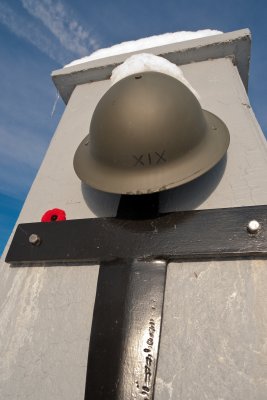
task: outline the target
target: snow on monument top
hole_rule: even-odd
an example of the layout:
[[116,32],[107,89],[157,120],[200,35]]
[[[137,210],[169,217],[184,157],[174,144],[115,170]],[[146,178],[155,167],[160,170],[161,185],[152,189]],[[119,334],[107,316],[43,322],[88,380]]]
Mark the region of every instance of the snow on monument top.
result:
[[221,31],[206,29],[204,30],[199,30],[194,32],[188,31],[183,31],[171,33],[167,33],[139,39],[134,41],[129,41],[114,45],[110,47],[97,50],[90,55],[73,61],[70,63],[64,66],[64,68],[67,67],[72,66],[94,60],[116,55],[136,51],[142,50],[159,46],[169,44],[190,40],[208,36],[217,35],[222,33]]

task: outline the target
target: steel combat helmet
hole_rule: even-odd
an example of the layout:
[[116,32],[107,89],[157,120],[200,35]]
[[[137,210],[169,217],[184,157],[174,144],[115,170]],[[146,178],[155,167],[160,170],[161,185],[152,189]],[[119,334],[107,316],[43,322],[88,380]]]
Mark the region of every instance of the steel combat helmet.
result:
[[157,72],[144,72],[137,75],[131,75],[118,82],[109,89],[100,100],[96,107],[91,120],[89,135],[81,142],[74,156],[74,168],[81,181],[93,187],[103,191],[124,194],[142,194],[155,192],[178,186],[197,178],[212,168],[223,156],[227,150],[229,143],[229,133],[225,124],[215,115],[202,109],[199,102],[189,88],[173,77]]

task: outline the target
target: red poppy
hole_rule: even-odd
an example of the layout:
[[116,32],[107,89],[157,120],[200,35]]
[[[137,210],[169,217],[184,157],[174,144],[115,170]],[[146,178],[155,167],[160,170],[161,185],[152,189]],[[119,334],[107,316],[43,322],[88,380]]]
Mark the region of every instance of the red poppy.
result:
[[62,221],[66,220],[66,214],[64,210],[59,209],[55,208],[56,209],[49,210],[45,212],[41,219],[42,222],[49,222]]

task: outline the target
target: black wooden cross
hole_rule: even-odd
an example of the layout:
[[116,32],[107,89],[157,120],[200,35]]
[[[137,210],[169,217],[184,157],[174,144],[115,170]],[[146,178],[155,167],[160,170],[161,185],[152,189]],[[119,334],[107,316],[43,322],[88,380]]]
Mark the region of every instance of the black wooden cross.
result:
[[[158,194],[139,196],[122,196],[116,218],[98,218],[47,223],[36,223],[22,224],[18,226],[5,261],[17,266],[26,263],[50,262],[54,264],[67,263],[78,264],[82,262],[100,265],[89,349],[85,396],[85,400],[152,400],[153,396],[159,346],[167,265],[169,261],[180,261],[253,257],[267,258],[267,206],[258,206],[212,210],[178,212],[160,215],[158,211]],[[30,243],[29,238],[34,234],[37,239],[34,243]],[[248,224],[255,219],[258,225]]]

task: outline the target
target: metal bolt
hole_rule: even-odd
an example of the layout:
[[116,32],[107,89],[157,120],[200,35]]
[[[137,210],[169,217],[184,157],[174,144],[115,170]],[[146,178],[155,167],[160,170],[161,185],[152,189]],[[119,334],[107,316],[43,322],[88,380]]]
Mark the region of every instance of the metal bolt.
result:
[[248,223],[247,228],[248,232],[252,234],[253,234],[257,233],[260,229],[261,227],[260,223],[256,220],[252,220]]
[[36,234],[31,234],[29,237],[29,243],[36,246],[37,245],[39,245],[41,241],[40,237]]

